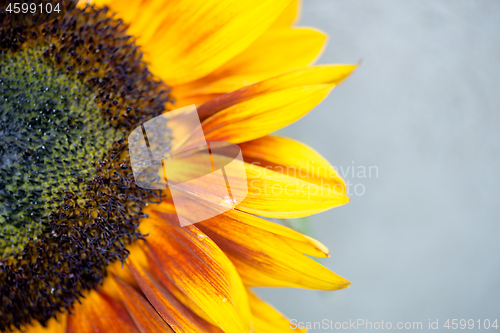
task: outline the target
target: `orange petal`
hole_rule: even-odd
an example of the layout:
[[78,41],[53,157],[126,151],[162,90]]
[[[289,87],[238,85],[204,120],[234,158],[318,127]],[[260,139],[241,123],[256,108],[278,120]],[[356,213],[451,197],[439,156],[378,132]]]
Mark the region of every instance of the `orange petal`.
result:
[[90,333],[99,332],[120,333],[139,332],[126,310],[116,301],[105,294],[93,291],[82,301],[82,304],[74,304],[72,311],[74,315],[68,315],[68,322],[67,333]]
[[150,269],[154,276],[156,277],[163,287],[165,287],[174,297],[195,314],[207,322],[214,326],[218,326],[197,304],[186,295],[169,280],[165,275],[160,267],[159,268],[155,261],[150,267]]
[[[191,105],[196,105],[197,107],[211,100],[220,96],[222,94],[218,93],[213,94],[193,95],[181,95],[176,91],[174,93],[176,97],[175,106],[181,108],[179,107],[183,107]],[[187,94],[193,90],[189,89],[184,93]],[[194,87],[198,89],[199,86]]]
[[198,112],[203,120],[204,119],[220,111],[258,96],[292,88],[319,85],[329,85],[333,87],[345,79],[356,67],[356,65],[322,65],[318,66],[310,67],[295,70],[272,78],[240,89],[230,93],[222,95],[198,107]]
[[115,280],[118,286],[119,293],[124,304],[127,310],[141,333],[160,332],[173,332],[147,300],[143,297],[133,288],[127,284],[116,278]]
[[328,184],[334,188],[338,193],[345,193],[345,183],[332,165],[318,153],[311,148],[297,141],[291,139],[269,135],[258,139],[240,144],[244,159],[246,162],[255,164],[294,177],[322,186]]
[[306,329],[296,329],[292,328],[290,321],[274,308],[257,297],[252,291],[248,290],[251,310],[255,327],[255,333],[275,333],[298,332],[306,332]]
[[[319,257],[329,257],[329,250],[323,244],[316,240],[300,233],[292,229],[247,213],[233,209],[225,212],[225,213],[197,225],[197,227],[204,228],[202,227],[214,224],[219,225],[225,229],[234,230],[234,232],[246,232],[246,230],[254,230],[259,234],[255,237],[264,237],[268,236],[273,237],[277,236],[287,243],[297,251],[303,254]],[[187,211],[199,211],[192,214],[196,216],[200,210],[206,210],[208,215],[213,215],[213,210],[212,208],[199,202],[191,201],[185,201]],[[151,210],[167,213],[175,214],[175,209],[172,201],[165,201],[160,204],[155,206],[149,210],[150,214],[158,214]],[[212,214],[208,214],[211,209]]]
[[[134,278],[131,274],[127,264],[123,264],[123,263],[119,261],[109,265],[107,268],[108,273],[119,279],[124,283],[135,288],[138,287],[136,282]],[[132,261],[138,264],[143,265],[147,265],[147,260],[146,256],[139,243],[141,242],[136,242],[126,247],[129,252],[127,261]],[[119,297],[118,293],[118,289],[115,283],[111,283],[110,287],[114,289],[114,293]],[[107,279],[105,279],[103,287],[106,287]],[[112,291],[105,290],[110,295]],[[102,290],[102,286],[100,289]]]
[[176,216],[157,212],[148,223],[142,223],[140,231],[151,235],[147,240],[147,244],[150,250],[151,258],[151,265],[157,265],[169,280],[195,303],[216,323],[226,332],[250,332],[250,314],[246,292],[242,283],[233,265],[225,255],[216,245],[194,226],[190,225],[182,228],[174,224],[177,218]]
[[223,331],[201,319],[182,304],[145,270],[141,267],[132,263],[128,266],[139,285],[141,289],[159,314],[170,326],[174,332],[185,333],[199,332],[214,333],[222,333]]
[[[327,290],[334,290],[348,287],[349,282],[321,265],[315,261],[303,255],[302,252],[322,253],[321,243],[306,242],[311,239],[301,239],[292,233],[280,228],[273,228],[244,213],[233,210],[197,224],[228,256],[235,265],[245,284],[251,286],[280,286]],[[281,235],[289,235],[293,238],[285,237]],[[318,248],[314,249],[314,245],[319,245]],[[296,242],[290,242],[294,237]],[[258,227],[260,224],[263,228]]]

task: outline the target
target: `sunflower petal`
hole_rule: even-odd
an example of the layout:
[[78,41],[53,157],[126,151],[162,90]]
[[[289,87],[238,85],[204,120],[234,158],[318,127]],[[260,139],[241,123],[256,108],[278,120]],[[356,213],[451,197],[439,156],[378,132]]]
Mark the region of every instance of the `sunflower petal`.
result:
[[15,333],[66,333],[67,319],[68,314],[65,312],[60,314],[57,314],[57,318],[53,317],[48,321],[45,327],[44,327],[37,321],[33,323],[26,327],[24,327],[19,330],[12,331]]
[[108,4],[130,25],[130,33],[138,37],[138,42],[144,47],[146,59],[150,62],[150,67],[153,72],[171,85],[175,85],[194,80],[210,73],[244,50],[257,38],[268,29],[289,4],[290,0],[261,1],[253,0],[244,1],[222,0],[194,0],[158,1],[142,2],[139,16],[132,14],[126,6],[124,1],[118,0]]
[[[232,209],[211,219],[196,226],[201,227],[214,221],[219,224],[224,228],[244,232],[247,230],[259,230],[259,237],[266,237],[266,235],[271,235],[278,236],[300,253],[318,257],[329,257],[329,250],[323,244],[316,240],[287,227],[235,209]],[[208,215],[216,215],[211,212],[212,208],[197,201],[185,201],[186,211],[195,211],[206,210]],[[165,213],[175,214],[175,209],[174,205],[171,201],[167,200],[154,207],[154,210]],[[151,211],[150,214],[158,214]],[[196,215],[200,213],[192,213]]]
[[74,304],[72,311],[74,315],[68,315],[68,320],[67,333],[91,333],[98,332],[121,333],[126,333],[139,332],[125,309],[116,301],[105,294],[93,291],[88,294],[86,299],[80,304]]
[[296,23],[300,20],[300,16],[302,4],[302,0],[292,0],[285,10],[283,12],[274,23],[273,22],[272,28],[277,27],[288,26],[292,25]]
[[297,141],[291,139],[269,135],[258,139],[240,144],[245,162],[256,164],[266,168],[322,186],[327,184],[340,193],[345,193],[345,183],[332,165],[318,153],[311,148]]
[[164,287],[179,301],[186,307],[192,311],[195,314],[207,322],[214,326],[218,326],[197,304],[186,295],[169,280],[155,262],[150,267],[151,271],[161,284]]
[[117,278],[115,278],[121,298],[129,314],[132,318],[141,333],[160,332],[173,332],[158,314],[148,301],[141,296],[135,289]]
[[117,0],[93,0],[98,5],[107,5],[129,25],[129,33],[137,38],[137,42],[145,53],[145,57],[150,63],[150,68],[166,82],[174,86],[206,76],[236,56],[247,52],[248,47],[260,36],[267,35],[276,28],[285,28],[298,19],[298,0],[257,1],[205,0],[150,1],[134,0],[127,1]]
[[132,274],[143,292],[159,314],[170,326],[174,332],[183,333],[201,332],[206,333],[222,333],[222,330],[206,322],[192,312],[181,303],[171,294],[148,272],[144,268],[131,263],[129,266]]
[[[212,154],[213,158],[223,165],[227,175],[230,175],[231,193],[234,198],[244,198],[242,201],[238,200],[236,207],[240,210],[261,216],[276,218],[297,218],[312,215],[347,203],[349,199],[343,192],[336,187],[329,184],[319,185],[253,164],[245,163],[236,165],[231,163],[231,158],[217,154]],[[198,199],[212,204],[214,209],[219,207],[217,203],[211,194],[218,185],[216,177],[205,177],[202,182],[198,182],[195,189],[186,189],[185,198]],[[196,176],[196,164],[187,162],[188,167],[184,167],[184,171],[178,170],[179,177],[188,178],[190,173]],[[219,213],[226,211],[227,207],[220,204]],[[207,217],[199,219],[195,215],[193,220],[200,221]],[[245,172],[239,169],[243,166]],[[184,215],[187,209],[182,209]],[[183,217],[189,220],[187,216]]]
[[181,102],[183,98],[182,90],[190,96],[202,94],[227,93],[286,72],[309,65],[315,61],[323,49],[326,39],[326,35],[318,30],[307,28],[295,28],[286,27],[270,30],[257,39],[252,45],[243,52],[206,77],[198,81],[190,83],[190,87],[184,87],[174,88],[174,93]]
[[249,286],[271,286],[294,287],[325,290],[334,290],[348,287],[349,282],[301,253],[305,250],[316,254],[322,250],[311,251],[313,244],[302,241],[303,246],[297,246],[300,241],[290,242],[290,238],[279,235],[284,233],[298,239],[297,236],[280,228],[269,228],[272,232],[266,230],[264,223],[256,222],[256,218],[244,213],[234,210],[197,224],[199,228],[213,240],[228,256],[237,268],[245,284]]
[[322,186],[264,168],[256,165],[245,163],[248,188],[248,192],[246,197],[236,208],[246,212],[266,217],[277,218],[296,218],[303,217],[318,213],[347,203],[349,199],[346,195],[329,186]]
[[240,103],[219,112],[206,120],[202,124],[203,129],[207,141],[214,141],[239,143],[259,138],[288,125],[294,122],[303,116],[326,97],[333,86],[325,84],[287,89],[257,97],[251,100]]
[[233,265],[221,250],[208,238],[194,226],[186,226],[182,228],[176,225],[177,216],[161,213],[155,213],[148,222],[141,225],[141,232],[148,233],[152,235],[147,241],[149,252],[151,258],[150,265],[157,265],[169,280],[195,303],[216,323],[226,332],[249,332],[251,328],[247,296],[243,285]]
[[293,329],[291,326],[290,321],[274,308],[257,297],[252,291],[248,290],[249,300],[253,318],[253,322],[255,326],[255,333],[276,333],[297,332],[301,332],[303,333],[307,331],[306,329]]
[[222,95],[207,102],[198,107],[198,112],[201,118],[204,119],[222,110],[264,94],[275,92],[292,88],[319,85],[329,85],[333,87],[345,79],[357,66],[355,65],[318,65],[320,66],[309,67],[295,70],[252,85],[248,86],[227,94]]
[[235,229],[246,230],[258,230],[261,237],[264,237],[269,234],[277,235],[297,251],[300,253],[318,257],[329,257],[329,252],[328,248],[318,241],[312,238],[302,234],[290,228],[281,225],[238,210],[229,210],[224,214],[227,218],[223,224],[225,228],[229,228],[234,227]]
[[[107,266],[107,271],[116,278],[130,286],[136,288],[138,287],[137,283],[135,279],[132,275],[126,264],[124,265],[122,262],[118,261]],[[135,262],[138,265],[147,265],[147,257],[139,243],[140,242],[135,242],[126,247],[129,252],[128,258],[127,260]],[[119,295],[116,292],[117,288],[112,282],[110,288],[113,288],[118,299]],[[106,287],[106,279],[103,284],[103,287]],[[106,291],[109,295],[111,293],[106,290]]]

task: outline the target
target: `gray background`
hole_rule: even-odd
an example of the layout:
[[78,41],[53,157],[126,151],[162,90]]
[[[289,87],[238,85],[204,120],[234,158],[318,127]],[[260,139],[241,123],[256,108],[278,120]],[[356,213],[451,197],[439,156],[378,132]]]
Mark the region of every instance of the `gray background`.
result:
[[353,283],[350,289],[332,292],[291,289],[263,289],[258,292],[288,316],[304,322],[326,319],[340,322],[361,319],[390,322],[422,321],[426,332],[429,319],[439,319],[440,331],[449,331],[442,327],[446,319],[500,319],[500,156],[499,152],[500,128],[500,1],[372,0],[305,0],[301,25],[318,27],[330,35],[329,44],[319,63],[355,63],[362,59],[362,66],[306,117],[279,132],[310,144],[337,167],[377,166],[379,174],[368,179],[346,176],[352,184],[363,184],[366,191],[362,196],[353,195],[349,204],[298,222],[298,226],[330,247],[332,257],[320,262]]

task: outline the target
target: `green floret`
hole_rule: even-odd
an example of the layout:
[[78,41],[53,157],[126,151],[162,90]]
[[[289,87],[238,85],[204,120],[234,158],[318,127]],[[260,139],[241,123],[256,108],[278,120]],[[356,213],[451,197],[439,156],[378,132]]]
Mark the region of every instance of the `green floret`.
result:
[[[11,254],[21,252],[28,241],[35,240],[48,225],[50,213],[59,209],[66,192],[71,192],[80,198],[85,196],[85,183],[78,183],[77,179],[91,179],[95,171],[95,161],[102,158],[109,148],[109,143],[119,140],[124,134],[119,130],[103,120],[97,111],[98,107],[94,100],[95,94],[92,89],[79,81],[75,80],[49,66],[43,58],[43,52],[40,48],[23,50],[14,54],[4,54],[0,67],[0,256],[5,258]],[[74,207],[68,210],[68,215],[73,213]]]

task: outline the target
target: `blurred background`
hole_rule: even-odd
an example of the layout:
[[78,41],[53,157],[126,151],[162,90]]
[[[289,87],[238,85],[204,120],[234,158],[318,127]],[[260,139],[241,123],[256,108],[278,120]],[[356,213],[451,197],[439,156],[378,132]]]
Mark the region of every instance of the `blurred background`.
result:
[[[331,258],[319,261],[354,284],[349,289],[332,292],[291,289],[259,289],[258,293],[292,319],[306,323],[326,319],[340,322],[362,319],[374,322],[423,322],[423,332],[428,330],[428,321],[439,320],[439,332],[447,319],[500,320],[500,1],[419,0],[305,0],[300,25],[316,27],[328,33],[331,39],[319,63],[355,63],[362,59],[360,68],[307,116],[279,133],[299,140],[315,148],[335,166],[349,172],[344,178],[351,184],[351,201],[348,205],[292,223],[300,230],[318,239],[331,249]],[[350,172],[353,168],[375,166],[370,177],[358,177]]]

